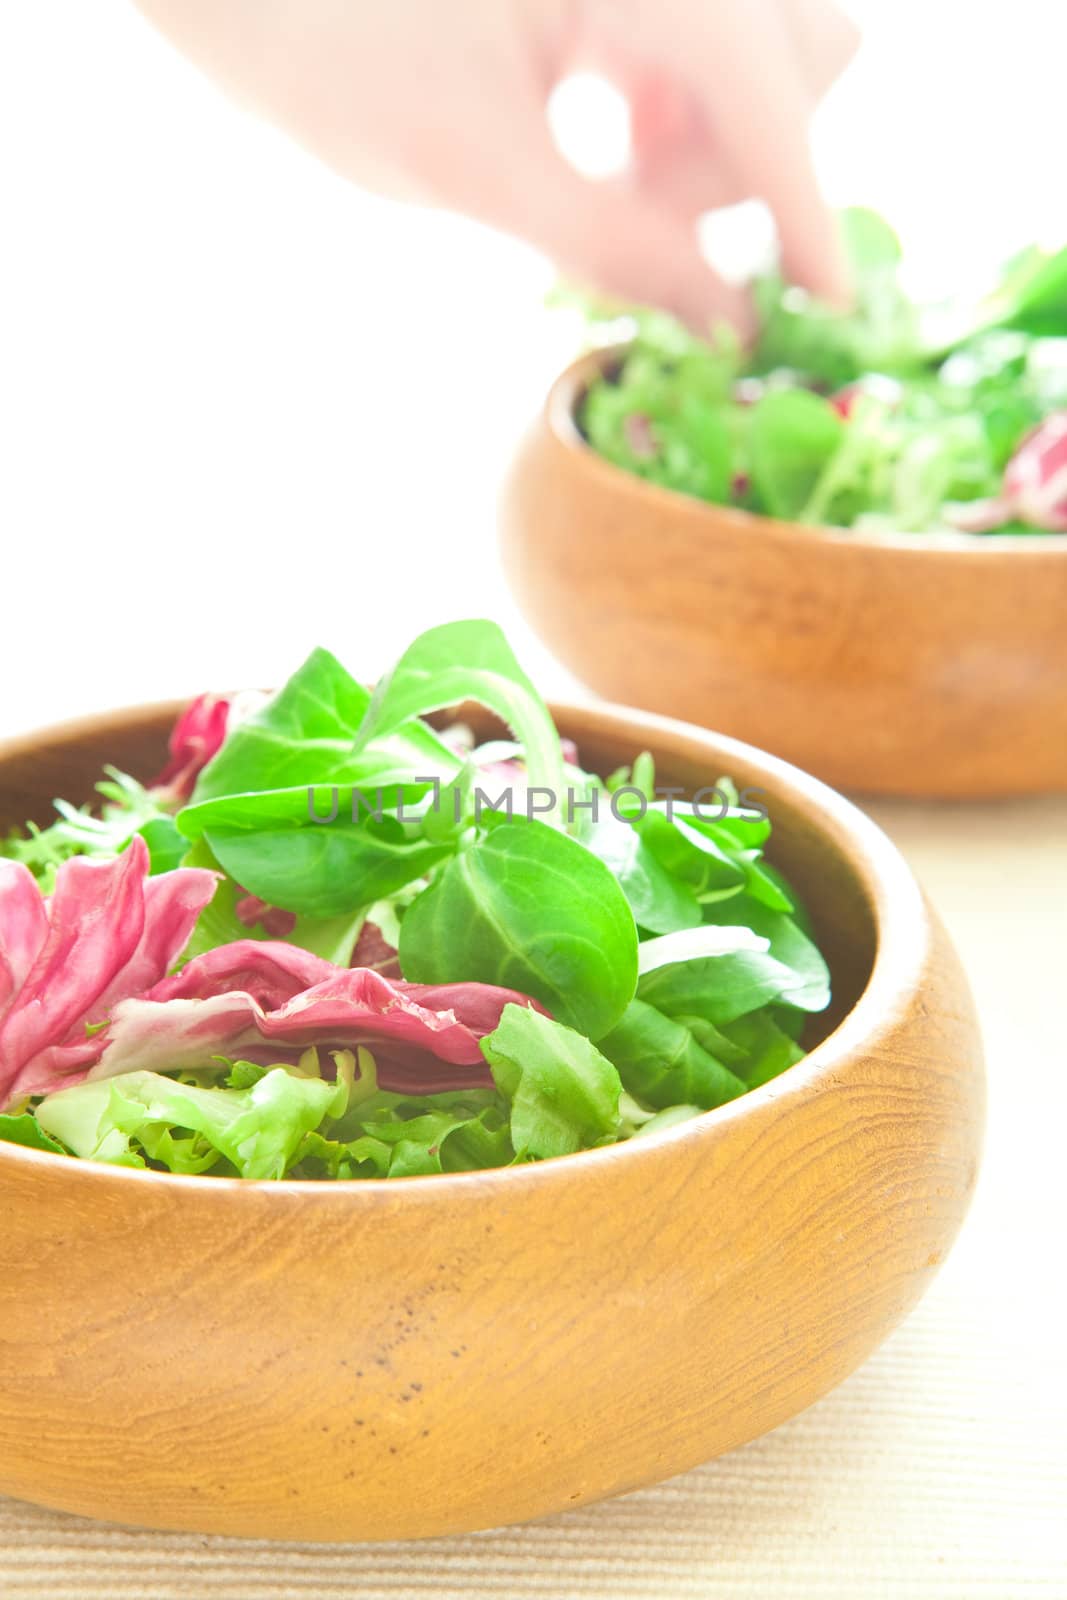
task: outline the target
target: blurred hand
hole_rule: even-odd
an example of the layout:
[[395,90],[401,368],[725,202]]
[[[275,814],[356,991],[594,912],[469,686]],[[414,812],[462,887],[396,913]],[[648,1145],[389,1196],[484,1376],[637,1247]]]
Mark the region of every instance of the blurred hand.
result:
[[[788,275],[814,292],[838,301],[847,298],[848,283],[834,222],[818,191],[809,153],[809,122],[816,103],[854,53],[857,34],[830,0],[136,0],[142,10],[205,70],[349,178],[382,194],[461,211],[523,238],[552,256],[566,273],[614,295],[661,305],[700,327],[721,316],[747,327],[748,301],[717,278],[699,253],[695,223],[704,211],[754,195],[766,200],[776,217]],[[577,174],[556,150],[545,118],[546,99],[559,79],[579,68],[602,71],[624,91],[632,107],[633,163],[626,179],[595,183]]]

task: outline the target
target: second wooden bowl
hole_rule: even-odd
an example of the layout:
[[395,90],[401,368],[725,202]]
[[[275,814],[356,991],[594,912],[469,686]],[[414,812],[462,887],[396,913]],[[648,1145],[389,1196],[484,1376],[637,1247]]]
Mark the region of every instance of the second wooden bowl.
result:
[[[391,1539],[455,1532],[544,1515],[648,1483],[688,1468],[777,1426],[848,1375],[918,1300],[953,1241],[976,1181],[983,1103],[981,1053],[967,984],[940,927],[892,844],[850,804],[799,772],[746,746],[677,723],[612,709],[557,709],[557,720],[590,767],[605,773],[649,748],[661,780],[697,789],[724,774],[766,793],[776,859],[807,899],[832,971],[835,999],[803,1063],[741,1099],[658,1137],[516,1169],[394,1181],[248,1183],[119,1169],[0,1144],[0,1492],[85,1514],[153,1527],[299,1539]],[[53,794],[85,799],[105,760],[145,778],[160,766],[175,707],[147,707],[56,729],[0,747],[0,826],[48,814]]]
[[605,462],[584,442],[575,415],[588,384],[618,352],[597,352],[578,361],[557,381],[512,470],[502,505],[503,553],[512,588],[527,618],[555,654],[583,681],[606,697],[723,730],[781,754],[838,787],[864,792],[945,797],[1004,795],[1067,788],[1067,537],[1048,535],[941,540],[912,535],[884,539],[784,524],[661,489]]

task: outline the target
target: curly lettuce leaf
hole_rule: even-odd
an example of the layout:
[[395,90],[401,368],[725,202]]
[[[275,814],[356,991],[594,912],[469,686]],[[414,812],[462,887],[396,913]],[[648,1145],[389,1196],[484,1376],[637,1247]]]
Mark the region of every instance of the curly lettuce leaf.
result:
[[[342,1116],[347,1106],[348,1087],[342,1078],[335,1082],[299,1076],[279,1066],[267,1072],[247,1089],[205,1088],[151,1072],[131,1072],[110,1080],[87,1082],[47,1097],[35,1111],[38,1125],[79,1157],[96,1161],[145,1164],[141,1153],[173,1171],[203,1172],[224,1158],[239,1176],[251,1179],[280,1179],[293,1162],[303,1139],[325,1120]],[[191,1139],[177,1135],[175,1130],[200,1137]]]
[[621,1082],[615,1066],[583,1035],[539,1013],[512,1005],[505,1007],[498,1026],[481,1044],[498,1088],[510,1106],[511,1138],[519,1157],[550,1158],[612,1142],[619,1137]]
[[21,1145],[25,1147],[61,1154],[67,1153],[62,1145],[48,1135],[41,1126],[32,1112],[27,1111],[17,1115],[0,1114],[0,1141]]
[[113,766],[104,767],[105,777],[94,786],[104,802],[97,813],[88,805],[78,808],[60,798],[53,802],[59,819],[45,829],[28,822],[24,831],[0,840],[0,856],[21,862],[34,874],[45,896],[53,893],[60,866],[75,857],[86,856],[98,859],[113,859],[122,853],[136,835],[143,838],[148,849],[150,874],[157,875],[180,866],[187,846],[170,815],[141,783]]

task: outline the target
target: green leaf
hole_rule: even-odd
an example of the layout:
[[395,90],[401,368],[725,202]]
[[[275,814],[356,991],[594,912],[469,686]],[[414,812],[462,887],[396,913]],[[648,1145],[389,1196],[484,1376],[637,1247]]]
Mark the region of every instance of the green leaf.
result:
[[[202,1171],[224,1156],[243,1178],[281,1179],[293,1161],[305,1134],[342,1112],[348,1094],[344,1084],[295,1075],[278,1066],[244,1090],[196,1087],[152,1072],[134,1072],[109,1080],[87,1082],[47,1097],[36,1110],[40,1125],[81,1158],[109,1162],[128,1160],[138,1144],[150,1158],[178,1171]],[[188,1139],[175,1139],[175,1128],[201,1136],[204,1148],[198,1150]]]
[[637,935],[633,917],[620,886],[605,865],[576,841],[537,821],[488,817],[486,834],[461,850],[407,909],[401,924],[399,953],[402,971],[407,979],[435,984],[470,980],[510,987],[541,1001],[554,1015],[595,1040],[619,1019],[633,995],[637,969]]
[[789,1004],[804,1011],[819,1012],[828,1006],[831,996],[830,972],[824,958],[812,940],[798,925],[792,916],[769,908],[747,894],[729,901],[706,906],[704,912],[707,924],[730,925],[742,923],[767,940],[770,954],[794,974],[797,983],[787,991]]
[[242,1090],[250,1089],[266,1075],[267,1068],[245,1060],[234,1060],[229,1064],[229,1068],[221,1086],[227,1088]]
[[516,1160],[509,1120],[504,1109],[490,1108],[460,1122],[447,1137],[441,1149],[442,1170],[448,1172],[480,1170],[510,1165]]
[[648,808],[644,815],[634,815],[630,823],[653,856],[669,874],[687,885],[696,896],[712,892],[739,890],[745,881],[745,870],[712,837],[708,828],[695,826],[692,821],[679,811],[670,818],[660,806]]
[[786,521],[798,517],[811,496],[815,484],[844,439],[845,425],[826,400],[800,389],[784,389],[764,395],[752,409],[749,443],[753,482],[768,512]]
[[471,700],[497,713],[523,747],[529,785],[550,789],[558,807],[562,802],[564,776],[559,737],[541,697],[520,666],[498,624],[483,619],[443,624],[419,636],[377,687],[358,732],[356,752],[392,734],[416,718]]
[[903,257],[898,235],[885,219],[869,208],[854,206],[845,208],[839,214],[844,246],[854,272],[860,277],[887,270],[895,271]]
[[162,815],[144,823],[138,830],[149,851],[150,873],[154,875],[176,869],[181,865],[189,847],[188,841],[179,831],[172,817]]
[[702,910],[692,889],[664,867],[636,828],[609,813],[602,815],[581,836],[581,842],[608,867],[622,889],[637,925],[654,933],[664,933],[699,925],[702,920]]
[[17,1115],[0,1114],[0,1142],[8,1142],[30,1148],[66,1155],[66,1150],[43,1130],[32,1112],[28,1111]]
[[703,1114],[701,1106],[678,1104],[658,1112],[635,1130],[633,1136],[643,1138],[672,1128]]
[[744,1089],[752,1089],[772,1079],[804,1058],[805,1052],[789,1035],[780,1028],[766,1011],[759,1011],[739,1018],[725,1026],[731,1042],[743,1048],[745,1052],[744,1064],[735,1069],[744,1081]]
[[[188,849],[184,864],[212,869],[219,875],[213,898],[201,913],[182,958],[182,964],[209,950],[245,939],[262,940],[270,936],[260,922],[248,927],[236,914],[236,905],[248,892],[224,872],[204,839],[200,839]],[[327,918],[298,916],[286,941],[341,966],[348,966],[365,917],[365,910],[360,908]]]
[[612,1140],[618,1134],[621,1085],[616,1069],[586,1037],[524,1006],[506,1005],[497,1028],[481,1042],[497,1086],[511,1106],[511,1139],[520,1158],[547,1158],[569,1154]]
[[139,781],[111,766],[104,767],[106,777],[94,786],[103,800],[97,815],[87,806],[77,808],[61,798],[53,802],[60,818],[45,830],[28,823],[25,837],[16,836],[0,841],[0,857],[7,856],[22,862],[35,875],[45,895],[53,893],[57,870],[67,859],[84,854],[101,860],[119,855],[138,831],[144,836],[150,854],[150,869],[153,875],[179,865],[186,845],[177,835],[172,820]]
[[371,1119],[364,1124],[364,1135],[392,1149],[386,1172],[389,1177],[414,1176],[453,1171],[476,1170],[509,1164],[515,1157],[502,1104],[481,1107],[459,1100],[447,1106],[444,1097],[426,1097],[408,1104],[420,1107],[416,1115],[406,1116],[395,1110],[387,1120]]
[[350,914],[392,894],[423,875],[449,853],[449,846],[409,838],[396,819],[385,816],[380,822],[368,819],[358,825],[342,822],[256,831],[211,829],[204,835],[210,850],[233,880],[271,905],[314,918],[330,918]]
[[745,1050],[732,1042],[725,1032],[715,1027],[704,1018],[683,1012],[678,1012],[673,1019],[687,1028],[701,1047],[715,1058],[731,1068],[745,1060]]
[[236,915],[236,904],[246,891],[235,884],[232,878],[225,875],[205,840],[201,839],[188,848],[185,864],[217,871],[219,878],[212,899],[201,912],[182,957],[183,963],[212,949],[241,940],[267,938],[267,933],[259,926],[248,927]]
[[633,1000],[616,1027],[599,1042],[599,1049],[615,1064],[626,1091],[658,1110],[683,1102],[708,1110],[744,1093],[746,1084],[698,1043],[688,1027],[641,1000]]
[[766,952],[766,942],[744,927],[708,927],[644,942],[640,949],[641,973],[636,996],[670,1016],[691,1014],[705,1019],[717,1028],[780,997],[792,998],[790,989],[799,985],[797,975]]
[[186,832],[198,804],[213,798],[279,790],[305,792],[309,786],[339,783],[359,786],[368,791],[404,780],[414,774],[449,779],[461,764],[426,725],[397,726],[389,730],[393,737],[375,742],[372,749],[354,750],[355,736],[370,703],[370,695],[329,651],[317,647],[281,690],[229,733],[222,747],[200,774],[193,797],[195,804],[180,814],[180,824]]
[[350,822],[358,825],[401,810],[404,818],[417,819],[433,793],[427,783],[365,788],[361,785],[322,783],[215,797],[188,807],[178,814],[177,822],[183,834],[192,841],[218,829],[253,832],[284,828],[325,828]]
[[229,733],[220,750],[200,773],[194,794],[194,801],[270,788],[299,787],[329,781],[342,770],[351,750],[352,739],[369,702],[369,692],[356,682],[331,652],[317,647],[280,690]]
[[299,1179],[344,1180],[387,1177],[395,1150],[390,1145],[365,1135],[351,1140],[339,1140],[325,1136],[315,1129],[305,1135],[296,1153],[296,1157],[288,1175]]

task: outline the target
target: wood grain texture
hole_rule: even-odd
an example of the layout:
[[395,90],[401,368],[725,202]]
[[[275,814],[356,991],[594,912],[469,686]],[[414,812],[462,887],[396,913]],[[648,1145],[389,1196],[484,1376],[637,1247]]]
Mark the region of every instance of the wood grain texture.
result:
[[595,373],[618,354],[601,352],[580,360],[560,378],[516,459],[501,505],[503,553],[508,577],[524,614],[552,651],[584,682],[611,699],[711,726],[770,749],[845,790],[891,794],[969,797],[1067,789],[1067,537],[1047,535],[943,544],[913,535],[880,541],[845,532],[809,529],[703,503],[644,482],[601,459],[583,441],[574,422],[575,404]]
[[[0,1152],[0,1491],[71,1511],[152,1527],[319,1540],[420,1537],[527,1519],[655,1481],[727,1450],[793,1416],[856,1367],[920,1297],[955,1236],[975,1184],[983,1106],[981,1051],[968,988],[945,937],[895,848],[853,806],[781,762],[701,730],[619,710],[556,708],[588,764],[607,770],[649,747],[664,780],[696,787],[725,773],[765,791],[775,830],[774,857],[807,896],[836,981],[831,1031],[802,1064],[742,1100],[656,1139],[511,1171],[347,1185],[250,1184],[113,1170],[11,1147]],[[114,716],[0,747],[0,820],[45,812],[52,793],[86,796],[98,767],[117,750]],[[136,774],[153,769],[173,707],[130,713],[120,748]]]

